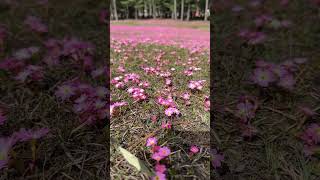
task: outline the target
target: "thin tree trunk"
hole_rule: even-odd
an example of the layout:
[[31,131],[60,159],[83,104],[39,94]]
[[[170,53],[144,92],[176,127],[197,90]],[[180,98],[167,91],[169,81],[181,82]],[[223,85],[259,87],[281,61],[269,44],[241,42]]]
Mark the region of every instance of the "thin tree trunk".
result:
[[156,16],[156,7],[155,0],[152,0],[153,8],[153,17],[155,20]]
[[207,21],[208,17],[208,12],[207,14],[208,8],[209,0],[206,0],[205,9],[205,16],[204,20]]
[[181,21],[183,21],[184,15],[184,0],[181,0],[181,16],[180,14],[181,18]]
[[135,6],[135,18],[137,21],[138,17],[138,10]]
[[129,19],[129,7],[127,3],[126,10],[126,19]]
[[187,21],[191,20],[190,19],[190,7],[191,9],[190,5],[191,6],[189,2],[188,4],[187,17]]
[[116,4],[116,0],[111,1],[113,2],[113,8],[114,12],[115,20],[118,21],[117,9]]
[[174,15],[174,19],[177,20],[177,2],[178,1],[174,0],[174,10],[173,11]]
[[148,17],[148,13],[147,4],[146,0],[144,0],[144,18]]
[[149,0],[149,17],[153,16],[152,15],[152,0]]

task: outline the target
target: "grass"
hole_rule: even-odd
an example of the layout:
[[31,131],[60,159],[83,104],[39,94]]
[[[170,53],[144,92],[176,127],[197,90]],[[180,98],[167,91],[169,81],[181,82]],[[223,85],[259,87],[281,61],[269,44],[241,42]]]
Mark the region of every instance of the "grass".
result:
[[[30,145],[27,143],[20,143],[15,146],[13,150],[16,154],[10,162],[10,169],[2,170],[0,179],[105,179],[108,175],[108,143],[109,139],[108,132],[108,128],[104,126],[86,126],[75,131],[80,124],[77,116],[71,111],[71,107],[60,102],[54,95],[57,86],[61,84],[62,82],[71,78],[78,77],[92,84],[101,85],[105,85],[102,80],[99,81],[90,79],[88,75],[65,63],[64,67],[46,69],[44,80],[38,83],[22,84],[13,81],[10,75],[2,71],[0,73],[1,84],[0,85],[0,103],[8,109],[8,119],[4,125],[0,126],[1,137],[10,135],[21,128],[33,128],[46,127],[50,128],[50,134],[37,142],[36,163],[34,170],[30,170],[28,162],[32,161]],[[97,49],[95,60],[97,66],[101,65],[105,63],[107,42],[102,38],[107,32],[105,27],[99,23],[99,13],[101,9],[107,7],[106,4],[95,1],[80,0],[69,2],[57,0],[53,5],[50,1],[48,11],[40,5],[35,5],[35,1],[31,1],[20,2],[14,10],[6,5],[1,4],[0,22],[6,25],[10,32],[1,61],[4,56],[8,56],[19,48],[23,48],[33,45],[41,47],[42,53],[44,49],[42,42],[51,37],[56,38],[62,38],[66,36],[74,36],[86,41],[90,41],[96,45]],[[24,18],[30,14],[39,17],[48,25],[49,33],[43,36],[39,36],[28,31],[23,24]],[[40,65],[46,68],[41,56],[35,57],[31,63]]]
[[[319,108],[319,86],[316,81],[319,69],[319,57],[316,52],[319,47],[316,42],[320,39],[315,35],[320,26],[313,26],[312,20],[317,18],[316,8],[303,15],[304,10],[310,9],[310,4],[303,4],[299,1],[290,1],[289,6],[283,9],[273,1],[263,7],[268,10],[276,17],[281,17],[293,21],[294,25],[288,30],[278,30],[262,29],[269,34],[269,40],[261,45],[251,46],[246,45],[235,35],[241,28],[253,26],[247,17],[254,17],[255,10],[240,13],[238,17],[228,9],[219,9],[221,4],[216,4],[217,15],[212,25],[216,36],[212,38],[216,43],[211,53],[213,59],[213,84],[214,94],[213,103],[215,118],[213,130],[217,136],[213,138],[213,144],[223,152],[226,158],[222,167],[213,172],[213,178],[218,179],[292,179],[314,180],[319,178],[319,173],[316,169],[320,161],[315,157],[307,158],[303,153],[303,144],[299,136],[306,126],[313,122],[319,122],[319,116],[313,119],[309,119],[301,125],[305,117],[297,110],[298,105],[305,104],[313,109]],[[259,58],[265,59],[270,62],[281,62],[296,56],[301,57],[307,57],[310,61],[304,66],[300,67],[294,91],[290,93],[274,88],[264,90],[249,83],[248,78],[254,67],[255,61]],[[223,109],[235,109],[238,98],[244,94],[254,95],[259,98],[260,106],[255,118],[251,122],[258,130],[257,136],[251,140],[242,138],[239,126],[239,120]],[[245,5],[244,1],[238,4]]]
[[[123,157],[117,153],[116,148],[121,146],[129,150],[147,163],[151,169],[154,162],[150,159],[150,155],[145,147],[146,137],[150,136],[155,136],[160,139],[160,144],[170,147],[173,152],[168,161],[169,177],[176,179],[192,178],[199,179],[207,178],[210,172],[209,170],[210,162],[208,161],[209,155],[209,138],[203,138],[203,134],[209,137],[209,113],[204,110],[203,106],[204,100],[204,96],[209,93],[209,87],[207,84],[203,91],[195,93],[191,95],[191,105],[187,107],[179,97],[184,92],[188,92],[187,83],[192,79],[205,79],[209,83],[209,71],[207,70],[207,59],[208,55],[191,55],[187,50],[178,48],[154,45],[138,45],[137,47],[125,46],[121,46],[122,53],[117,53],[111,50],[111,69],[115,69],[122,64],[129,73],[136,73],[140,75],[141,79],[150,83],[150,88],[145,91],[149,97],[147,101],[143,102],[135,102],[122,90],[111,87],[111,95],[112,101],[126,101],[129,103],[128,107],[121,108],[120,114],[111,120],[111,142],[113,148],[111,151],[111,177],[114,179],[125,178],[140,179],[142,175],[138,173],[124,161]],[[170,131],[161,129],[161,122],[169,118],[164,115],[164,108],[158,105],[155,101],[157,96],[164,93],[164,79],[153,75],[146,75],[140,67],[142,65],[153,67],[157,66],[155,59],[161,53],[166,54],[160,59],[163,64],[162,70],[173,68],[177,69],[172,72],[173,81],[173,85],[176,89],[172,92],[174,96],[174,101],[178,104],[178,108],[182,114],[181,117],[173,119],[173,130]],[[195,66],[203,69],[195,73],[194,77],[186,77],[182,72],[186,69],[182,64],[187,62],[188,57],[200,57],[194,63]],[[202,152],[190,159],[188,153],[189,147],[194,144],[203,147]],[[151,121],[151,115],[156,115],[158,119],[157,124]],[[123,74],[112,70],[112,78]],[[126,54],[130,54],[126,60],[123,59]],[[175,60],[181,59],[180,63]]]

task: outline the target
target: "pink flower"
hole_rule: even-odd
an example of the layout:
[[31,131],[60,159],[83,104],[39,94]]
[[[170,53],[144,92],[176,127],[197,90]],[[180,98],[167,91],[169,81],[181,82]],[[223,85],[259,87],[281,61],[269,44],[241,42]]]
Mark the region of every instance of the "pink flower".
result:
[[161,127],[164,129],[171,129],[172,125],[170,121],[166,122],[162,122]]
[[278,81],[277,85],[288,90],[293,90],[295,83],[296,82],[293,76],[294,75],[288,74],[280,78],[279,83]]
[[306,144],[311,145],[315,145],[319,143],[320,141],[320,126],[318,124],[312,123],[314,124],[309,125],[309,127],[302,133],[301,138]]
[[205,111],[209,111],[210,109],[210,100],[208,95],[207,97],[206,95],[204,104],[205,110]]
[[119,107],[124,106],[129,104],[126,102],[116,102],[110,105],[110,114],[112,117],[115,113],[116,108]]
[[173,107],[170,107],[165,110],[165,114],[170,117],[173,115],[179,115],[180,113],[181,112],[177,109]]
[[120,66],[117,68],[118,72],[124,73],[125,72],[125,68],[122,66]]
[[63,85],[59,87],[58,88],[55,93],[55,95],[59,98],[64,101],[65,100],[67,100],[74,95],[75,95],[75,88],[69,85]]
[[183,93],[181,97],[185,100],[189,100],[190,98],[190,94],[188,93]]
[[206,81],[204,80],[199,80],[197,81],[190,81],[188,85],[189,88],[193,90],[202,90],[204,82]]
[[167,170],[165,165],[162,165],[158,163],[155,165],[155,170],[156,172],[165,173],[166,171]]
[[158,151],[159,155],[163,156],[161,157],[166,157],[170,155],[171,152],[169,148],[165,146],[163,147],[161,147]]
[[190,152],[194,154],[198,153],[199,152],[199,148],[196,146],[194,145],[190,147]]
[[211,151],[212,163],[213,167],[216,168],[220,167],[221,166],[221,162],[224,160],[224,156],[220,154],[219,155],[216,149],[212,149]]
[[15,135],[19,140],[20,141],[22,142],[27,141],[34,139],[35,141],[35,139],[39,139],[48,134],[49,133],[49,129],[47,128],[42,128],[35,130],[27,130],[23,128],[21,129],[17,132],[16,131]]
[[152,115],[151,117],[151,121],[154,122],[158,121],[157,120],[157,116],[156,115]]
[[156,176],[151,178],[153,179],[151,180],[166,180],[166,175],[165,174],[160,172],[156,172]]
[[153,137],[149,137],[147,140],[146,146],[148,147],[153,146],[155,146],[157,143],[157,138]]
[[48,30],[47,26],[43,24],[39,18],[32,16],[27,16],[27,17],[24,22],[25,24],[29,26],[31,30],[41,33],[45,33],[49,31]]
[[160,153],[155,153],[153,154],[152,155],[152,159],[156,160],[158,162],[164,158],[164,157],[159,154]]
[[257,68],[254,70],[254,74],[252,75],[252,79],[255,84],[257,84],[262,87],[268,87],[270,83],[273,83],[276,79],[273,73],[273,72],[268,69],[265,69]]

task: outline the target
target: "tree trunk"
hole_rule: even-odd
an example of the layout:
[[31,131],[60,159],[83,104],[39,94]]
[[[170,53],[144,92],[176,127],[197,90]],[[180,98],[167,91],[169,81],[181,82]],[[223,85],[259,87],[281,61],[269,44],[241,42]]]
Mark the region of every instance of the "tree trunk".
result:
[[183,21],[184,15],[184,0],[181,0],[181,16],[180,14],[181,18],[181,21]]
[[144,18],[148,17],[148,13],[147,4],[146,0],[144,0]]
[[207,21],[208,17],[208,12],[207,14],[208,8],[209,0],[206,0],[205,9],[205,16],[204,20]]
[[152,15],[152,0],[149,0],[149,17],[153,16]]
[[117,9],[116,4],[116,0],[111,1],[113,2],[113,7],[115,20],[118,21]]
[[195,16],[198,17],[200,16],[200,10],[199,5],[199,1],[197,1],[196,4],[196,11]]
[[174,0],[174,10],[173,11],[174,15],[174,19],[177,20],[177,2],[178,1]]
[[155,0],[152,0],[153,10],[153,17],[155,20],[156,16],[156,7]]
[[135,6],[135,18],[137,21],[138,17],[138,10]]
[[190,19],[190,7],[191,9],[190,5],[191,6],[189,2],[188,6],[187,15],[187,21],[191,20]]
[[126,19],[129,19],[129,6],[127,4],[126,9]]

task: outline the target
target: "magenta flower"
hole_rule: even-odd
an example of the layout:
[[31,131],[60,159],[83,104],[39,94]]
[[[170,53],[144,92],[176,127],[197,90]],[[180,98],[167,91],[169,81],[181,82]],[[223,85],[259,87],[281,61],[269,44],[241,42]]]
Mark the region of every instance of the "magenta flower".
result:
[[14,79],[21,82],[22,83],[26,82],[26,81],[30,76],[30,79],[34,81],[38,81],[42,80],[44,75],[43,68],[44,67],[33,65],[28,65],[24,70],[17,74],[17,75]]
[[311,145],[315,145],[319,143],[320,141],[320,126],[318,124],[312,123],[314,124],[310,124],[308,128],[305,130],[301,136],[301,138],[306,144]]
[[152,159],[156,160],[158,162],[164,158],[164,156],[163,156],[158,153],[154,153],[153,155],[152,153]]
[[239,103],[237,106],[236,116],[240,118],[243,122],[246,122],[251,119],[255,117],[255,107],[252,103],[248,102],[242,102],[244,103]]
[[280,77],[280,79],[278,83],[276,84],[279,86],[288,90],[293,90],[294,86],[296,82],[293,76],[294,75],[288,74],[287,75]]
[[206,95],[204,104],[205,110],[205,111],[209,111],[210,109],[210,100],[208,95],[207,97]]
[[15,52],[14,51],[13,57],[20,60],[25,60],[30,58],[34,55],[38,53],[40,50],[40,48],[39,47],[31,46],[33,47],[24,48],[20,49]]
[[157,143],[157,138],[153,137],[149,137],[147,140],[146,146],[148,147],[153,146],[155,146]]
[[213,167],[216,168],[221,167],[221,163],[224,159],[224,156],[220,154],[219,155],[216,149],[212,149],[211,151],[212,163]]
[[180,96],[185,100],[189,100],[190,98],[190,94],[186,92],[187,93],[184,93]]
[[162,165],[158,163],[155,165],[155,170],[156,172],[165,173],[167,169],[165,165]]
[[170,155],[171,151],[168,147],[164,146],[165,147],[161,147],[158,151],[159,155],[163,156],[161,157],[166,157]]
[[126,102],[116,102],[110,105],[110,114],[111,116],[115,115],[116,108],[123,106],[125,106],[129,104]]
[[156,174],[156,176],[151,178],[153,179],[151,180],[166,180],[166,175],[163,173],[157,171]]
[[45,136],[49,133],[49,129],[47,128],[42,128],[35,130],[27,130],[23,128],[21,129],[17,132],[16,131],[15,135],[19,141],[24,142],[26,141],[39,139]]
[[199,148],[195,145],[194,145],[190,147],[190,152],[194,154],[198,153],[199,152]]
[[17,73],[21,71],[22,71],[22,70],[25,66],[25,62],[24,62],[20,60],[18,60],[14,58],[6,58],[8,59],[3,59],[0,63],[0,69],[5,70],[12,73]]
[[188,85],[189,88],[193,90],[202,90],[204,82],[206,81],[204,80],[199,80],[197,81],[190,81]]
[[181,112],[177,109],[173,107],[170,107],[165,110],[165,114],[170,117],[174,115],[179,115],[180,113]]
[[43,24],[39,18],[32,16],[27,16],[27,17],[24,22],[25,24],[29,26],[30,29],[36,32],[43,33],[49,32],[48,31],[48,30],[47,26]]
[[256,84],[257,84],[262,87],[268,87],[270,83],[273,83],[276,79],[273,73],[268,69],[266,69],[256,68],[254,71],[252,78],[253,82]]
[[172,125],[170,121],[166,121],[168,122],[162,122],[161,127],[164,129],[171,129]]
[[74,95],[75,95],[75,88],[69,85],[61,85],[63,86],[59,86],[55,93],[55,95],[59,98],[64,101],[67,100]]

